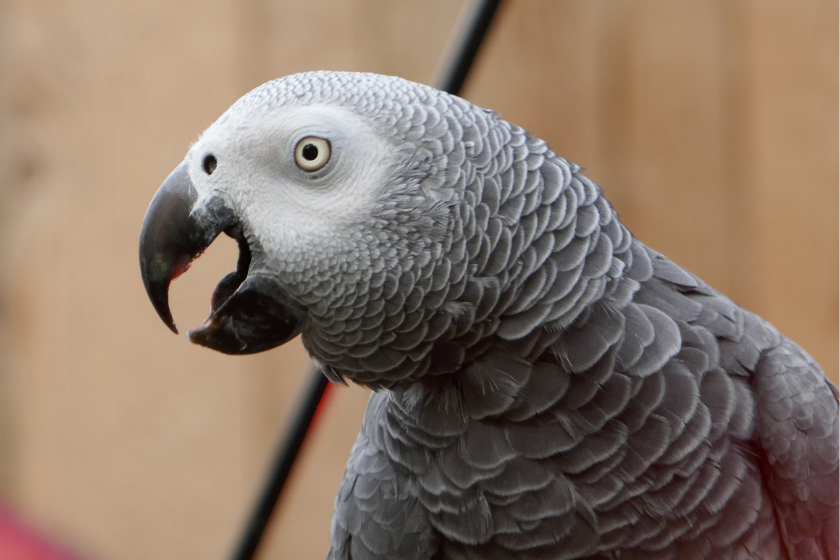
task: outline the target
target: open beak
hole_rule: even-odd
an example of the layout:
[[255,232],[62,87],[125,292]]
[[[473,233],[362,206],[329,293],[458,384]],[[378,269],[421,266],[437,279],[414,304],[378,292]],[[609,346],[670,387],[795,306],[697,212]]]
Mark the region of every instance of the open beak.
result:
[[220,197],[211,197],[199,204],[197,194],[190,178],[186,163],[182,163],[165,180],[154,197],[147,211],[141,231],[139,252],[141,273],[146,292],[161,319],[173,332],[177,333],[169,306],[168,294],[171,281],[187,270],[192,262],[223,232],[236,239],[240,252],[236,271],[229,274],[217,285],[211,300],[211,313],[203,326],[187,333],[192,342],[229,354],[250,354],[273,348],[299,335],[306,318],[306,312],[290,298],[277,279],[265,273],[250,272],[265,269],[252,261],[252,251],[235,214]]

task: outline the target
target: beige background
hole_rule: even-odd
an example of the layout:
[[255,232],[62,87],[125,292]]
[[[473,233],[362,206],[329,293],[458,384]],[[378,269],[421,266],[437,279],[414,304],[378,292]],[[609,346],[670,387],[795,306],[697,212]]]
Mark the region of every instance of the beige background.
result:
[[[166,330],[145,298],[136,264],[139,227],[151,196],[197,135],[239,96],[270,78],[309,69],[367,70],[428,82],[460,8],[460,1],[151,0],[119,3],[100,0],[0,0],[0,283],[0,492],[30,519],[96,559],[225,559],[261,479],[266,461],[307,363],[298,341],[263,355],[235,359],[194,347]],[[836,0],[520,0],[507,3],[464,95],[551,142],[557,152],[589,169],[637,236],[775,324],[812,353],[836,382],[838,367],[838,17]],[[352,388],[337,390],[306,451],[274,524],[263,558],[324,558],[333,497],[362,415],[366,392]],[[182,330],[202,323],[215,282],[235,266],[234,244],[219,242],[173,288],[173,310]]]

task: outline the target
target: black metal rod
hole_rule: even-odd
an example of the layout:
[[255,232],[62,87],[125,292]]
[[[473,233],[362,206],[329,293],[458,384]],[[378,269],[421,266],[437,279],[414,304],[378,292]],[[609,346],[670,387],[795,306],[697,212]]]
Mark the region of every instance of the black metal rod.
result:
[[314,364],[307,375],[309,379],[303,393],[298,400],[299,405],[292,418],[286,433],[279,446],[263,490],[256,504],[233,557],[237,560],[251,560],[254,556],[265,531],[279,497],[305,439],[329,383],[328,380]]
[[[252,560],[258,548],[282,490],[305,439],[329,383],[327,379],[314,365],[308,375],[310,379],[285,435],[280,444],[263,490],[256,504],[233,556],[233,560]],[[438,76],[434,81],[436,87],[451,94],[459,94],[502,0],[473,0],[463,11],[441,63]]]
[[475,0],[467,3],[457,21],[456,26],[449,43],[443,56],[433,83],[437,88],[454,95],[459,95],[501,3],[501,0]]

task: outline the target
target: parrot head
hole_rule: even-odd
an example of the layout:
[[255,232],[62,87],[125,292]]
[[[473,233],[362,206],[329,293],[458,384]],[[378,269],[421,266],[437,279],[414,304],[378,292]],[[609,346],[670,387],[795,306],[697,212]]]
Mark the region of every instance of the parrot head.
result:
[[493,115],[445,93],[397,78],[366,74],[312,72],[268,82],[243,97],[202,134],[181,163],[164,181],[147,210],[140,237],[140,267],[146,291],[162,320],[176,333],[168,302],[169,284],[223,232],[237,240],[240,253],[236,270],[220,281],[211,298],[211,313],[204,325],[189,332],[190,341],[229,354],[249,354],[273,348],[302,333],[308,351],[337,376],[358,376],[361,383],[381,383],[383,378],[402,378],[431,369],[436,341],[463,335],[470,327],[467,310],[480,302],[466,293],[469,259],[465,246],[475,234],[475,211],[464,195],[464,184],[476,180],[475,163],[467,156],[480,151],[487,161],[494,148],[482,135]]

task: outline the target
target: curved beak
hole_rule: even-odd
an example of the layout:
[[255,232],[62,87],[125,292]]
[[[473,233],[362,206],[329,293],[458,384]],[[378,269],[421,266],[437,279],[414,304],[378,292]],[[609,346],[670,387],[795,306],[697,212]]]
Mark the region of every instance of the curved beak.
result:
[[173,332],[177,333],[169,305],[168,291],[172,281],[187,270],[220,233],[224,232],[237,240],[240,252],[236,271],[229,274],[217,285],[211,300],[211,314],[203,326],[189,332],[190,341],[229,354],[249,354],[269,349],[284,343],[300,333],[306,317],[305,311],[288,296],[277,279],[261,273],[248,276],[252,266],[252,252],[234,212],[218,197],[211,197],[197,205],[197,194],[189,176],[186,163],[182,163],[164,181],[149,206],[141,230],[139,253],[141,274],[147,294],[161,319]]
[[185,161],[167,177],[153,198],[147,211],[141,231],[139,251],[141,274],[148,295],[154,307],[163,321],[173,332],[177,333],[168,302],[168,292],[171,281],[186,271],[192,263],[228,225],[224,221],[232,221],[232,212],[227,212],[228,216],[208,216],[206,212],[193,212],[197,195],[188,173]]

